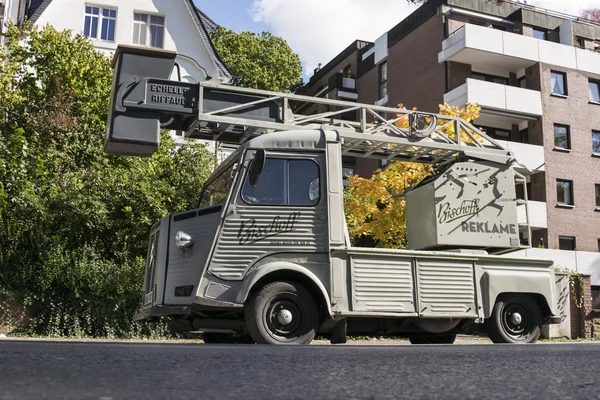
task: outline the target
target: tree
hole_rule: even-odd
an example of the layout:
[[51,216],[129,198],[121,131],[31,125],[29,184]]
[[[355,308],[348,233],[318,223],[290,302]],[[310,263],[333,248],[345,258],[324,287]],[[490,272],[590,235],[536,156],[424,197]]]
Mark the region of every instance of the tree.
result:
[[47,335],[70,335],[124,337],[153,333],[150,328],[132,323],[133,315],[140,302],[148,234],[152,224],[165,215],[193,207],[197,201],[201,187],[214,165],[214,156],[202,145],[177,146],[167,133],[161,134],[161,146],[151,158],[108,156],[103,150],[112,73],[109,59],[95,50],[87,38],[67,31],[58,32],[51,27],[29,30],[11,25],[6,34],[8,41],[6,48],[0,48],[0,109],[3,113],[0,123],[0,297],[26,306],[31,322],[28,332]]
[[[345,202],[346,218],[351,239],[356,244],[393,248],[405,248],[407,243],[406,218],[406,203],[403,194],[434,172],[432,166],[418,163],[402,162],[392,162],[384,170],[378,169],[370,179],[364,178],[357,175],[350,177],[348,186],[345,193]],[[474,104],[468,104],[465,108],[454,107],[446,105],[440,106],[440,113],[444,115],[458,116],[470,122],[479,117],[480,107]],[[444,128],[444,133],[450,137],[455,138],[455,133],[452,124]],[[406,128],[407,120],[403,119],[396,124],[401,127]],[[463,131],[460,136],[463,141],[471,140]]]
[[600,9],[596,8],[597,9],[587,9],[583,10],[581,14],[582,18],[584,18],[593,21],[600,22]]
[[259,35],[252,32],[243,32],[238,34],[230,30],[220,27],[213,33],[211,37],[219,55],[234,75],[234,85],[251,88],[283,92],[293,92],[302,86],[302,66],[299,56],[292,51],[285,40],[268,32],[263,32]]

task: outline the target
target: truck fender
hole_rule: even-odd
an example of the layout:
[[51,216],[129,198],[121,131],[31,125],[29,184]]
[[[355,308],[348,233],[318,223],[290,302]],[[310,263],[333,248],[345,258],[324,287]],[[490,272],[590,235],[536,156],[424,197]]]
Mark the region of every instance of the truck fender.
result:
[[[294,272],[303,275],[305,279],[309,280],[318,288],[322,298],[320,299],[314,299],[319,303],[326,305],[328,314],[330,317],[333,315],[332,311],[330,298],[326,289],[320,280],[311,271],[304,267],[290,262],[280,261],[276,261],[259,266],[254,269],[250,270],[244,279],[242,286],[239,291],[236,303],[241,304],[245,303],[253,287],[263,278],[270,274],[286,271]],[[292,276],[289,280],[295,280]]]
[[484,312],[484,317],[489,318],[491,314],[497,298],[501,293],[513,293],[536,294],[543,296],[548,304],[550,311],[553,315],[558,315],[558,312],[555,297],[555,283],[550,274],[534,273],[523,272],[515,276],[514,272],[508,271],[487,271],[482,275],[481,282],[481,287]]

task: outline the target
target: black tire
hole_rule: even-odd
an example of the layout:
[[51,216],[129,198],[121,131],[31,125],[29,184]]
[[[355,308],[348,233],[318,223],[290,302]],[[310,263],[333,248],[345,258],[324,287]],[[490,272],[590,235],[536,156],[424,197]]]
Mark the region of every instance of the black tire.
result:
[[[497,300],[491,315],[485,322],[488,335],[493,343],[509,343],[518,344],[535,343],[539,337],[541,332],[541,327],[543,323],[541,310],[537,301],[530,296],[522,295],[502,296]],[[518,313],[520,321],[519,324],[515,322],[517,318],[513,318],[514,313]]]
[[[246,326],[251,337],[258,344],[309,344],[314,338],[319,324],[319,310],[314,298],[304,287],[294,282],[279,281],[265,285],[249,299],[244,310]],[[290,321],[286,323],[280,323],[282,315],[290,316]],[[281,311],[288,311],[283,315]]]
[[416,334],[418,335],[410,335],[409,340],[411,344],[453,344],[456,338],[456,334],[438,335]]

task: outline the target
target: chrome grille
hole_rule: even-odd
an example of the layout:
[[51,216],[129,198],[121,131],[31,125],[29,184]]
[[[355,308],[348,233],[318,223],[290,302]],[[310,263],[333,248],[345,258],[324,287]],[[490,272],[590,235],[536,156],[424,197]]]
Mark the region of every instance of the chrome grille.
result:
[[160,230],[155,230],[150,237],[148,250],[146,271],[145,280],[144,294],[147,294],[153,291],[154,287],[158,254],[158,248],[159,242]]

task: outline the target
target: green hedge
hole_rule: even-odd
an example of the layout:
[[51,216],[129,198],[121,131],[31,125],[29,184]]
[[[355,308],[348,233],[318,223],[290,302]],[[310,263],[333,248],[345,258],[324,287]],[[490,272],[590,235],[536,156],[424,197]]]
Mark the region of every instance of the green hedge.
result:
[[50,27],[29,31],[10,26],[7,33],[9,46],[0,50],[0,110],[4,111],[0,123],[0,298],[7,304],[25,305],[30,324],[19,331],[39,335],[80,336],[125,338],[166,334],[163,325],[151,326],[135,324],[132,318],[141,299],[145,255],[150,227],[164,215],[190,208],[197,202],[202,185],[215,165],[215,156],[204,145],[177,146],[167,133],[162,132],[159,150],[150,158],[108,156],[102,151],[112,73],[109,59],[96,51],[86,38],[68,31],[58,32]]

